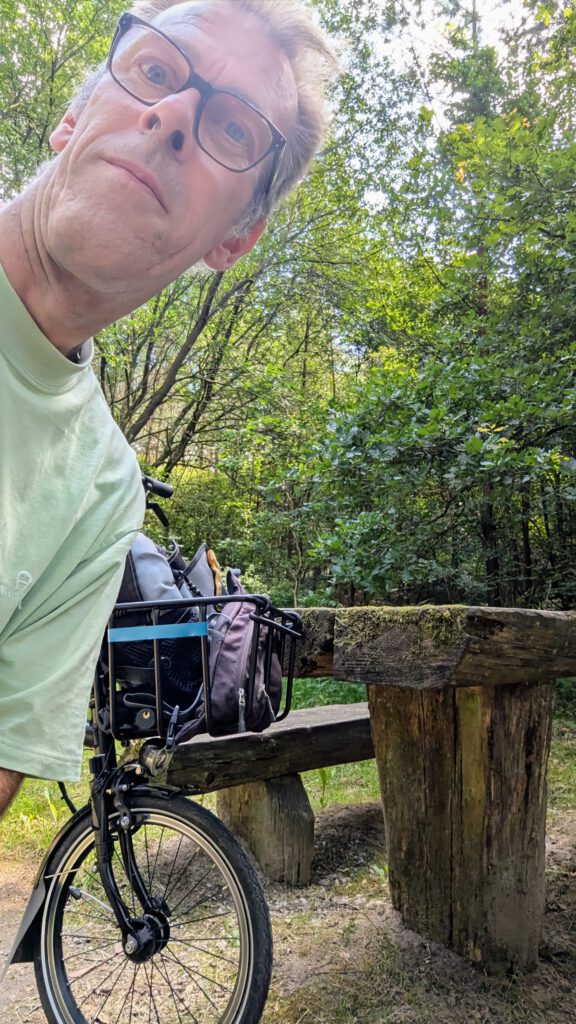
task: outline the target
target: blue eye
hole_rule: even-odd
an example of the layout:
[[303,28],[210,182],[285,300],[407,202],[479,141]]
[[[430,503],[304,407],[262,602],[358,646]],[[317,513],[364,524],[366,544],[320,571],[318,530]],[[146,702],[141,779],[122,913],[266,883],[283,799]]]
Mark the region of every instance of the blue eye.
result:
[[240,143],[244,142],[246,138],[246,133],[243,127],[236,122],[230,122],[225,125],[225,131],[226,133],[232,141]]
[[166,84],[167,76],[166,71],[160,64],[152,64],[144,66],[143,70],[146,78],[154,85],[162,86]]

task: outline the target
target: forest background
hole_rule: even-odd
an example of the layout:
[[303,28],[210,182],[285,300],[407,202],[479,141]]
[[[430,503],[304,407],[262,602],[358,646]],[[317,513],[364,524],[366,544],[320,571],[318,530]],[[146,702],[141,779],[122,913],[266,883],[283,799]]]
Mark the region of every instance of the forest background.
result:
[[[285,604],[464,602],[566,608],[576,605],[576,59],[576,8],[556,0],[500,1],[314,0],[319,19],[345,43],[345,71],[334,96],[335,132],[309,177],[275,217],[255,252],[226,274],[187,274],[146,306],[98,336],[95,368],[112,411],[146,469],[174,483],[170,527],[189,556],[206,539],[224,563],[243,567],[248,585]],[[124,0],[0,0],[0,196],[8,200],[49,154],[48,136],[85,68],[103,58]]]

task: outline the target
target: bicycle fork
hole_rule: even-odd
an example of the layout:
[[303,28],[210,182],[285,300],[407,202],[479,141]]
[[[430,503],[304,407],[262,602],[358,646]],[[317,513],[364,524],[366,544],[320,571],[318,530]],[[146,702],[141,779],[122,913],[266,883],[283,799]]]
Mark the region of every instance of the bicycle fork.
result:
[[[130,807],[130,793],[136,780],[133,776],[140,777],[144,773],[139,763],[132,763],[110,775],[105,769],[105,759],[103,755],[97,755],[91,760],[90,767],[92,773],[91,792],[92,826],[94,831],[96,859],[101,882],[121,932],[124,952],[128,958],[138,963],[148,960],[166,946],[170,936],[170,911],[163,897],[154,897],[148,890],[143,880],[137,864],[133,842],[133,817]],[[138,916],[131,914],[120,893],[112,866],[115,844],[110,826],[111,804],[118,813],[118,839],[122,864],[131,890],[135,895],[142,909],[142,914]]]

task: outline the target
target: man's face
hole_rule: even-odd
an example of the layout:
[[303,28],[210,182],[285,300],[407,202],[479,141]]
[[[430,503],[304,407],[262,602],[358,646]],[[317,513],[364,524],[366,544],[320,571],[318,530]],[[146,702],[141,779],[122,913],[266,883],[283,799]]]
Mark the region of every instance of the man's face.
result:
[[[247,208],[256,185],[272,158],[244,173],[233,173],[218,164],[198,147],[193,132],[195,111],[200,97],[195,89],[168,96],[150,108],[124,92],[107,73],[96,87],[76,124],[66,118],[53,135],[52,145],[61,154],[53,166],[41,206],[41,226],[47,248],[54,261],[90,286],[114,295],[135,287],[151,295],[202,258],[217,269],[224,269],[251,247],[264,225],[260,225],[247,240],[235,240],[233,230]],[[295,83],[287,59],[263,32],[259,22],[227,1],[201,4],[183,3],[164,12],[153,22],[190,56],[195,70],[212,84],[246,97],[286,134],[294,122],[297,102]]]

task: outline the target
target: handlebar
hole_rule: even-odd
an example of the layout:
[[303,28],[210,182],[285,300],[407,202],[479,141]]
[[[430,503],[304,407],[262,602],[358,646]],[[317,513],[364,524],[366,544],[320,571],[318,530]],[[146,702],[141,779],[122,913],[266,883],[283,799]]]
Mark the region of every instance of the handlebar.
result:
[[142,478],[142,482],[144,489],[147,494],[154,494],[159,497],[168,498],[173,495],[173,489],[171,485],[162,481],[143,475]]

